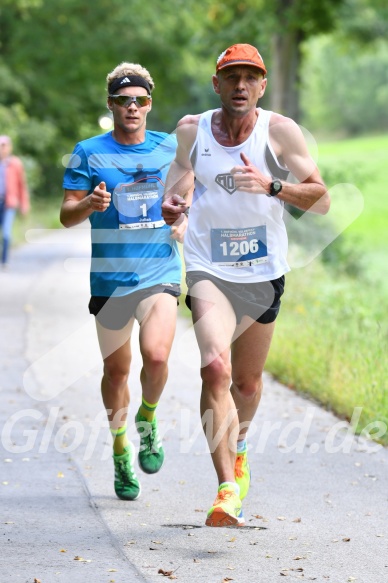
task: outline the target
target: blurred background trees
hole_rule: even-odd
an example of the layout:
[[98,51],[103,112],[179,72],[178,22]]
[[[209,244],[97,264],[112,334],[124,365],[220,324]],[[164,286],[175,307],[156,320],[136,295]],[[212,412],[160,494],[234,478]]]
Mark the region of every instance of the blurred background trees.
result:
[[63,171],[62,157],[71,152],[75,142],[99,132],[98,118],[105,112],[105,77],[121,60],[139,62],[149,69],[156,83],[153,112],[148,127],[172,132],[181,115],[219,106],[210,84],[216,58],[227,46],[236,42],[247,42],[258,46],[269,69],[269,84],[263,105],[291,116],[312,131],[338,136],[385,130],[388,126],[388,47],[387,38],[388,8],[383,0],[279,0],[270,3],[260,0],[173,0],[167,3],[118,0],[95,0],[92,4],[75,0],[2,0],[0,7],[0,133],[8,133],[14,138],[16,151],[23,156],[27,166],[31,188],[36,196],[52,196],[60,190]]

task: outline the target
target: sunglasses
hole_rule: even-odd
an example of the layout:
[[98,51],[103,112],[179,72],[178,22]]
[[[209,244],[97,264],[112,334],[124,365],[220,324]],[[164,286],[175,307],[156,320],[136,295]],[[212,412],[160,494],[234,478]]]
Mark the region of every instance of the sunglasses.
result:
[[143,107],[149,104],[151,100],[151,96],[147,95],[148,96],[139,96],[117,95],[109,95],[109,98],[116,104],[122,107],[129,107],[132,103],[136,103],[137,107]]

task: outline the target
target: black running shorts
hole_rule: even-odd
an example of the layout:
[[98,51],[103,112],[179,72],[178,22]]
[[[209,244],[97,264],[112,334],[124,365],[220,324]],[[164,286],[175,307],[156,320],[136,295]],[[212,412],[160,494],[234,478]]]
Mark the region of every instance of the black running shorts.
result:
[[249,316],[257,322],[265,324],[273,322],[279,313],[281,301],[280,299],[284,292],[285,280],[284,275],[277,279],[263,282],[251,283],[236,283],[223,280],[206,272],[198,271],[187,272],[186,279],[188,290],[185,302],[189,309],[191,309],[191,303],[190,290],[196,282],[203,280],[209,280],[225,295],[230,302],[236,314],[237,323],[240,323],[243,316],[245,315]]
[[107,297],[103,296],[92,296],[89,303],[89,312],[94,315],[100,324],[104,327],[111,330],[121,330],[129,321],[133,317],[140,302],[146,298],[159,293],[167,293],[177,298],[181,293],[180,285],[176,284],[169,284],[168,286],[161,284],[130,293],[124,296]]

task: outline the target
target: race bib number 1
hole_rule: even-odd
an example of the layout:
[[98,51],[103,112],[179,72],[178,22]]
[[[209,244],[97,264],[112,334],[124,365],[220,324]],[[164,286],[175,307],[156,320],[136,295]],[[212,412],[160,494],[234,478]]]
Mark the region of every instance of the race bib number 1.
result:
[[262,226],[238,229],[211,229],[211,236],[212,263],[223,266],[244,267],[268,262],[266,226]]
[[162,194],[158,192],[160,187],[158,183],[148,183],[145,182],[141,183],[121,184],[114,190],[114,203],[118,212],[119,218],[119,229],[159,228],[164,226],[165,222],[161,216],[161,210],[159,201]]

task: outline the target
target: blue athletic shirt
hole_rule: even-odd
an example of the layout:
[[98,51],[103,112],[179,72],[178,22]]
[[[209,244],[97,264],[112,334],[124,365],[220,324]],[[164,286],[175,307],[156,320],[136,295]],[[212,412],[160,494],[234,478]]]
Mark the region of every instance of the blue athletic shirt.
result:
[[170,164],[174,158],[177,144],[175,135],[146,130],[145,142],[131,146],[120,144],[113,139],[111,132],[79,142],[75,147],[64,176],[63,187],[69,190],[87,190],[89,196],[100,182],[105,181],[107,191],[111,192],[113,198],[106,212],[93,212],[89,218],[91,224],[92,254],[90,280],[91,294],[95,296],[121,296],[159,284],[181,283],[181,261],[176,241],[170,238],[170,227],[165,224],[161,214],[161,207],[165,180]]

